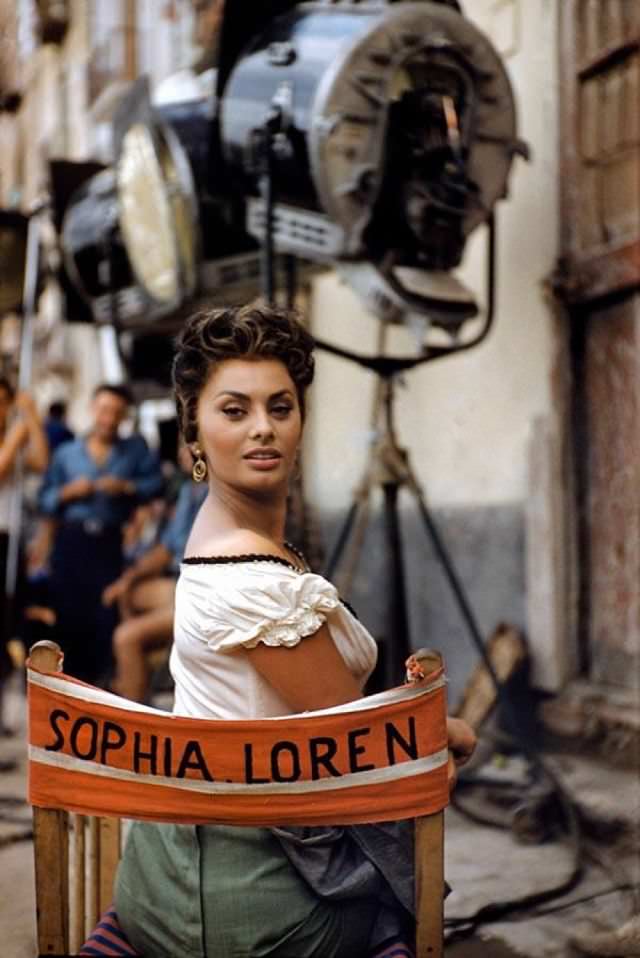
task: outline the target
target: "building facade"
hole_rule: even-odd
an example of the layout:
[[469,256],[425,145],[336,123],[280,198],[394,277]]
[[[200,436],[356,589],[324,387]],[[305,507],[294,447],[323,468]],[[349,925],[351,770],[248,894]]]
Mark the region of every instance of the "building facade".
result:
[[[478,0],[463,4],[469,17],[489,36],[504,61],[515,90],[521,136],[531,146],[531,162],[516,163],[508,200],[498,206],[497,315],[492,335],[476,349],[411,371],[397,385],[397,430],[485,636],[505,621],[524,631],[531,650],[533,685],[557,694],[577,677],[632,692],[637,689],[640,628],[639,324],[638,287],[640,30],[637,0]],[[208,4],[166,0],[0,0],[0,207],[28,211],[46,192],[49,159],[110,161],[110,117],[124,89],[139,73],[149,73],[154,87],[194,59],[193,30]],[[305,490],[329,553],[370,457],[376,381],[372,373],[321,352],[306,436]],[[403,492],[399,511],[404,532],[412,645],[437,645],[448,662],[454,700],[478,658],[414,500]],[[312,328],[319,338],[371,354],[380,348],[380,325],[336,276],[327,273],[313,283],[310,302]],[[58,336],[57,367],[43,358],[38,376],[79,398],[102,372],[97,329],[88,324],[55,323],[55,314],[41,329],[41,344]],[[389,566],[379,491],[365,546],[355,570],[354,603],[371,629],[384,641]],[[483,230],[476,231],[465,253],[464,278],[482,297],[486,263]],[[387,350],[403,352],[412,344],[411,331],[402,326],[388,330]],[[48,310],[67,320],[53,292]],[[6,316],[3,325],[15,339],[15,321]]]

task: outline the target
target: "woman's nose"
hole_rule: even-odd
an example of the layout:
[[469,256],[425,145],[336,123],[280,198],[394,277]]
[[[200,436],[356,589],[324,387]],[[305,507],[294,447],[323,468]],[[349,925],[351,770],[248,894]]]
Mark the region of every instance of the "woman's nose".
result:
[[273,436],[273,429],[270,418],[265,410],[256,413],[251,426],[251,437],[255,439],[269,437]]

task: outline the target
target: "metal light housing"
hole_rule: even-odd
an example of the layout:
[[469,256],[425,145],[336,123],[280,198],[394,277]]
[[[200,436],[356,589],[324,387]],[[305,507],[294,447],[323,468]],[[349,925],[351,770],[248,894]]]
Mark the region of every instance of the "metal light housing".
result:
[[199,232],[196,193],[190,165],[186,153],[174,131],[152,113],[146,82],[142,83],[126,98],[127,124],[117,142],[117,158],[115,168],[115,184],[118,200],[118,222],[135,278],[155,306],[162,311],[171,310],[193,295],[196,287],[199,249]]
[[516,134],[516,114],[511,86],[502,62],[488,39],[452,5],[434,2],[355,2],[351,0],[330,4],[318,0],[296,4],[275,17],[245,46],[219,92],[221,150],[229,177],[248,198],[248,229],[263,241],[267,214],[264,190],[266,137],[271,136],[271,161],[275,198],[272,221],[275,249],[326,262],[368,263],[384,289],[407,309],[437,314],[439,323],[455,327],[478,312],[473,299],[453,284],[442,298],[436,291],[447,286],[445,272],[459,266],[469,234],[489,217],[497,201],[505,196],[514,153],[525,151]]

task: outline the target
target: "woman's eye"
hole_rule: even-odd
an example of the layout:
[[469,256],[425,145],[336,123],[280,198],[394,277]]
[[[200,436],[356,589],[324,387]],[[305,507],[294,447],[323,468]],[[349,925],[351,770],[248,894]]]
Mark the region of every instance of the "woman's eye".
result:
[[286,416],[292,411],[292,406],[288,404],[281,404],[283,405],[273,406],[272,411],[275,415],[282,416]]
[[244,414],[244,410],[240,407],[225,407],[222,412],[228,417],[232,419],[238,419]]

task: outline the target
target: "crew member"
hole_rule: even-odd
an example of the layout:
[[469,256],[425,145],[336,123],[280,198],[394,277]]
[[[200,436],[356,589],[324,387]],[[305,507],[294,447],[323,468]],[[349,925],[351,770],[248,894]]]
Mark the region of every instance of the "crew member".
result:
[[40,511],[56,520],[50,564],[51,588],[56,616],[56,631],[65,654],[65,672],[89,682],[102,685],[109,680],[111,668],[111,637],[117,622],[117,611],[102,604],[103,589],[120,576],[123,566],[122,532],[124,525],[137,505],[163,494],[163,478],[158,459],[149,449],[143,437],[135,434],[126,438],[120,436],[120,428],[129,412],[132,396],[123,385],[101,384],[94,391],[92,410],[93,423],[88,435],[63,444],[55,452],[40,491]]

